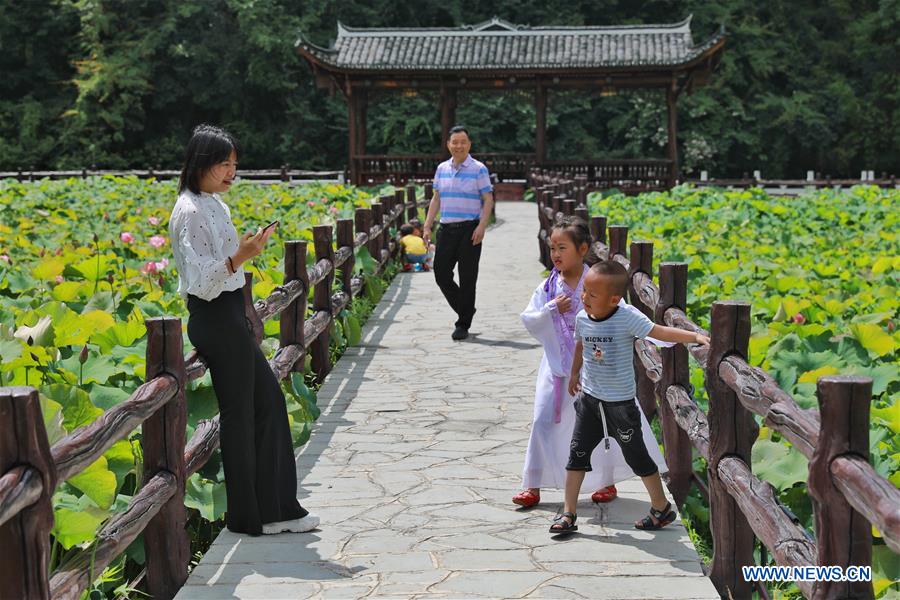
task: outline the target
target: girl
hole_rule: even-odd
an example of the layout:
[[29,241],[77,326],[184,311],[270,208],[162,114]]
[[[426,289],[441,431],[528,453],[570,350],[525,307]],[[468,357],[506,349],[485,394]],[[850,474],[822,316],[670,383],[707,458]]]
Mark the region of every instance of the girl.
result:
[[187,331],[190,341],[207,362],[220,411],[220,441],[227,496],[226,524],[230,531],[255,535],[285,531],[300,532],[315,529],[320,519],[302,508],[296,498],[297,485],[295,461],[285,401],[281,388],[251,332],[246,318],[242,288],[245,282],[241,264],[261,253],[275,227],[238,236],[230,217],[230,209],[218,195],[229,190],[235,176],[237,164],[237,143],[230,134],[217,127],[199,125],[188,144],[179,184],[179,195],[169,220],[169,232],[179,277],[178,291],[187,301],[189,316]]
[[[589,251],[590,233],[585,222],[577,217],[566,217],[551,228],[551,259],[555,265],[549,276],[535,291],[529,305],[521,315],[524,326],[543,346],[544,352],[537,378],[533,423],[523,471],[523,491],[513,497],[513,502],[526,508],[540,503],[540,487],[563,489],[575,418],[573,398],[567,391],[575,344],[574,333],[575,316],[582,308],[581,296],[583,280],[588,268],[583,259]],[[590,497],[595,502],[610,502],[618,496],[614,483],[632,477],[633,473],[626,463],[617,444],[600,444],[590,458],[595,470],[587,473],[581,488],[597,490]],[[644,431],[651,431],[644,419]]]

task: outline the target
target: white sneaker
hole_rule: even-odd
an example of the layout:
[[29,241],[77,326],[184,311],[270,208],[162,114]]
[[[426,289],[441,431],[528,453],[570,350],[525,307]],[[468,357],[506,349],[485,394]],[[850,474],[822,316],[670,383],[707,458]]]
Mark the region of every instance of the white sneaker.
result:
[[303,518],[263,524],[262,534],[276,534],[284,532],[299,533],[306,532],[314,529],[319,525],[320,521],[319,517],[310,513]]

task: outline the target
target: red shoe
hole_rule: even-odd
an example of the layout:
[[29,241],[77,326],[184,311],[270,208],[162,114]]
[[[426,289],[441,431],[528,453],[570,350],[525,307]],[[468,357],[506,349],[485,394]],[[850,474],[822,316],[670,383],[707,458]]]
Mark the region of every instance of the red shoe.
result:
[[610,502],[617,498],[617,491],[616,486],[612,485],[605,488],[600,489],[594,492],[591,496],[591,500],[596,503],[605,503]]
[[525,490],[514,496],[512,500],[514,504],[527,508],[536,505],[540,502],[540,493],[536,494],[530,490]]
[[404,263],[406,264],[403,264],[402,269],[404,272],[408,272],[412,270],[412,264],[408,263]]

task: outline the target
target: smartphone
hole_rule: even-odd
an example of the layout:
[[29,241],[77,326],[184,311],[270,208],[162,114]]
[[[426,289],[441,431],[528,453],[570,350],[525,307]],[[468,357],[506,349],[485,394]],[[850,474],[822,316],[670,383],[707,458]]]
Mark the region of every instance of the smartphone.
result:
[[279,224],[280,222],[279,220],[275,220],[270,223],[263,228],[262,231],[265,231]]

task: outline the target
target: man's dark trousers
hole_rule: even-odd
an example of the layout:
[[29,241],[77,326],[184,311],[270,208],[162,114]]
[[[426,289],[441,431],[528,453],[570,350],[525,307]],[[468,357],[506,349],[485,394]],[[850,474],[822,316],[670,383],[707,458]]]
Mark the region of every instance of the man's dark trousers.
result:
[[[456,223],[440,224],[438,234],[433,266],[436,281],[447,301],[458,316],[455,326],[469,330],[475,310],[476,283],[482,244],[473,245],[471,237],[479,223],[478,219]],[[459,264],[459,286],[454,280],[454,267]]]

